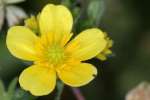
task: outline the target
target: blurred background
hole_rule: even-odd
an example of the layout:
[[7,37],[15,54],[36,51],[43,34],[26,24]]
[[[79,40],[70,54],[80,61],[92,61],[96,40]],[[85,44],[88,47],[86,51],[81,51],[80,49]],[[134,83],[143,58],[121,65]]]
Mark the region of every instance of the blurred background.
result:
[[[84,29],[92,27],[99,27],[104,31],[108,33],[108,34],[114,42],[112,49],[113,54],[109,56],[106,61],[101,61],[97,59],[88,60],[98,68],[99,73],[96,79],[89,84],[85,86],[80,88],[82,93],[86,100],[124,100],[126,95],[129,91],[140,83],[144,81],[150,81],[150,12],[149,14],[150,6],[149,8],[150,1],[148,0],[88,0],[61,0],[63,1],[57,0],[27,0],[18,4],[13,4],[23,9],[28,16],[36,14],[42,9],[45,4],[50,3],[59,4],[61,3],[65,5],[72,11],[74,18],[75,23],[73,31],[74,31],[75,35]],[[19,76],[20,72],[27,67],[30,63],[19,60],[12,56],[7,49],[5,41],[8,28],[8,24],[6,22],[0,31],[0,77],[3,82],[6,89],[7,89],[10,83],[15,77]],[[24,91],[20,89],[19,84],[15,90],[16,94],[16,98],[20,98],[15,100],[53,100],[56,93],[56,90],[51,94],[47,96],[39,97],[35,97]],[[65,86],[64,91],[62,95],[62,100],[76,100],[75,96],[74,96],[70,87]],[[23,21],[20,21],[19,25],[23,25]]]

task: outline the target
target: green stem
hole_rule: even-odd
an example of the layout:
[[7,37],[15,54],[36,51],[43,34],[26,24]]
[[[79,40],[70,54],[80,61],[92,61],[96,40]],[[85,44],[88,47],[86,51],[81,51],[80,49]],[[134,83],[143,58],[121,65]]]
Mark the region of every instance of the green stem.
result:
[[63,91],[64,88],[64,84],[60,81],[58,81],[57,84],[57,93],[55,99],[56,100],[61,100],[61,95]]

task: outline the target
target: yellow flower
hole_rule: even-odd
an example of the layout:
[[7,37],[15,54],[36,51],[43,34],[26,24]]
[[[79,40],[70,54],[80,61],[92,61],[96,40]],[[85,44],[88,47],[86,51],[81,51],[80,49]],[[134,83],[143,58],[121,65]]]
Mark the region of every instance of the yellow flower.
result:
[[25,26],[29,28],[37,34],[38,32],[39,34],[39,23],[38,22],[40,14],[36,17],[37,16],[31,16],[31,18],[29,18],[24,21],[25,25]]
[[19,82],[22,88],[26,90],[31,92],[32,94],[37,96],[46,95],[53,91],[55,87],[56,83],[57,77],[66,84],[73,87],[77,87],[82,86],[87,84],[94,79],[95,75],[97,75],[97,70],[93,65],[83,62],[81,62],[90,59],[94,57],[103,50],[106,44],[106,40],[104,39],[104,35],[102,31],[96,28],[88,29],[82,32],[77,36],[74,39],[70,40],[73,34],[71,32],[73,23],[73,19],[71,14],[69,10],[65,7],[61,5],[56,5],[48,4],[42,10],[38,21],[40,30],[40,36],[38,36],[29,28],[25,26],[15,26],[9,29],[7,36],[7,46],[10,52],[16,57],[25,60],[29,61],[33,61],[34,63],[33,65],[25,69],[21,74],[19,78]]
[[106,42],[107,40],[107,45],[106,43],[105,48],[101,51],[103,52],[100,52],[97,56],[97,58],[103,61],[105,61],[107,58],[107,56],[112,54],[112,51],[110,49],[113,45],[113,40],[108,37],[107,33],[104,32],[105,38]]

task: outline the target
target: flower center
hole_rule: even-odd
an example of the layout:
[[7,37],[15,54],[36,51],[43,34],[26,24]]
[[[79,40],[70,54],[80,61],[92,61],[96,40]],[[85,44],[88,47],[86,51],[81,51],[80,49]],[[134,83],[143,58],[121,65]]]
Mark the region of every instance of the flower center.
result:
[[64,49],[60,46],[57,44],[53,44],[53,45],[48,47],[46,55],[48,61],[52,64],[57,64],[62,63],[65,57]]

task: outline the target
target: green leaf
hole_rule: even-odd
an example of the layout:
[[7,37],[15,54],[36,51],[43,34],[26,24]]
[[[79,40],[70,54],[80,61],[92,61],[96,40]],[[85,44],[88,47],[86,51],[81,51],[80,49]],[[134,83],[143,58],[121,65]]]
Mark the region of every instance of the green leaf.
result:
[[33,96],[29,93],[26,91],[25,91],[20,88],[18,88],[15,93],[13,100],[36,100],[38,97]]
[[71,0],[62,0],[61,3],[62,4],[70,8],[71,6]]
[[0,80],[0,98],[3,99],[5,94],[5,90],[2,80]]
[[19,78],[14,78],[11,82],[8,88],[8,94],[10,98],[13,98],[13,96],[15,92],[16,87],[18,79]]
[[104,1],[102,0],[91,0],[89,3],[87,10],[87,13],[89,18],[93,23],[95,25],[99,25],[100,21],[104,11]]
[[79,15],[81,10],[81,8],[79,7],[74,7],[74,9],[72,9],[72,13],[75,20],[78,16],[80,17],[80,15]]

